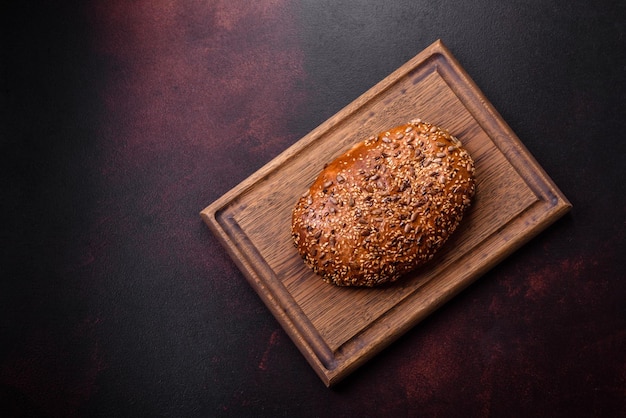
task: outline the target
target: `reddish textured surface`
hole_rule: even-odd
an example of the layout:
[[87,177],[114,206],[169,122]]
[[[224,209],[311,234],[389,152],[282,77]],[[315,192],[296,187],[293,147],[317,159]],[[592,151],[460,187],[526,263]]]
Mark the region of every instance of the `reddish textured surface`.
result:
[[[624,187],[624,140],[602,148],[618,132],[624,132],[624,4],[608,2],[602,9],[589,2],[558,8],[544,2],[513,6],[485,0],[466,5],[399,1],[384,8],[374,2],[310,2],[289,0],[184,2],[114,1],[15,4],[3,11],[0,165],[3,224],[0,234],[0,410],[7,416],[626,416],[626,191]],[[575,206],[574,210],[331,391],[325,388],[197,215],[199,211],[440,36]]]

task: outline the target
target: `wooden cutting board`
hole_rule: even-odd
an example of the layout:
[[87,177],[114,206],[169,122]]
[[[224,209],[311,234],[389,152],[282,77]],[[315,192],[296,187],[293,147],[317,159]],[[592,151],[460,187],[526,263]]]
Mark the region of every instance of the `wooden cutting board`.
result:
[[[437,41],[201,212],[202,218],[225,247],[244,275],[326,385],[331,386],[344,378],[475,280],[568,211],[571,205],[522,144],[441,41]],[[461,140],[474,159],[476,166],[477,191],[473,205],[456,232],[432,261],[394,285],[377,289],[340,288],[325,283],[305,266],[293,245],[290,234],[291,211],[300,195],[308,188],[325,164],[368,136],[418,117],[446,128]]]

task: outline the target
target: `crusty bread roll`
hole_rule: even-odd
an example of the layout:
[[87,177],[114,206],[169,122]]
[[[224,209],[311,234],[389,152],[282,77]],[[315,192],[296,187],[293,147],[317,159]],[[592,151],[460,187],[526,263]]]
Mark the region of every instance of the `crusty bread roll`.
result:
[[418,119],[371,137],[359,143],[325,167],[308,191],[301,196],[292,213],[292,236],[298,251],[307,265],[327,282],[342,286],[374,286],[395,281],[404,274],[427,262],[455,230],[471,202],[475,189],[473,160],[462,146],[461,142],[443,129]]

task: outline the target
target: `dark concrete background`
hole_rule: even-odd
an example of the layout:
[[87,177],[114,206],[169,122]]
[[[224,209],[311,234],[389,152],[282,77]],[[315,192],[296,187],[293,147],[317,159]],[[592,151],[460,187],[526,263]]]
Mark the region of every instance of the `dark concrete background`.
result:
[[[92,1],[14,2],[1,6],[0,113],[0,409],[2,416],[273,416],[520,416],[626,416],[626,189],[625,185],[626,5],[623,1],[358,1],[269,0],[255,1]],[[567,215],[335,388],[326,389],[198,216],[199,211],[440,37],[575,207]]]

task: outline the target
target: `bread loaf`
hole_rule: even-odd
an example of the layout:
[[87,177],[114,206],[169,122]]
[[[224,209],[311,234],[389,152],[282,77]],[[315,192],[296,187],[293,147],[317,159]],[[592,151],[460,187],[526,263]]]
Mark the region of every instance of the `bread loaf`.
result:
[[470,204],[475,191],[474,162],[459,140],[440,127],[416,119],[360,142],[326,166],[308,190],[299,199],[292,213],[292,235],[295,245],[306,264],[327,282],[342,286],[374,286],[395,281],[404,274],[427,262],[454,232]]

